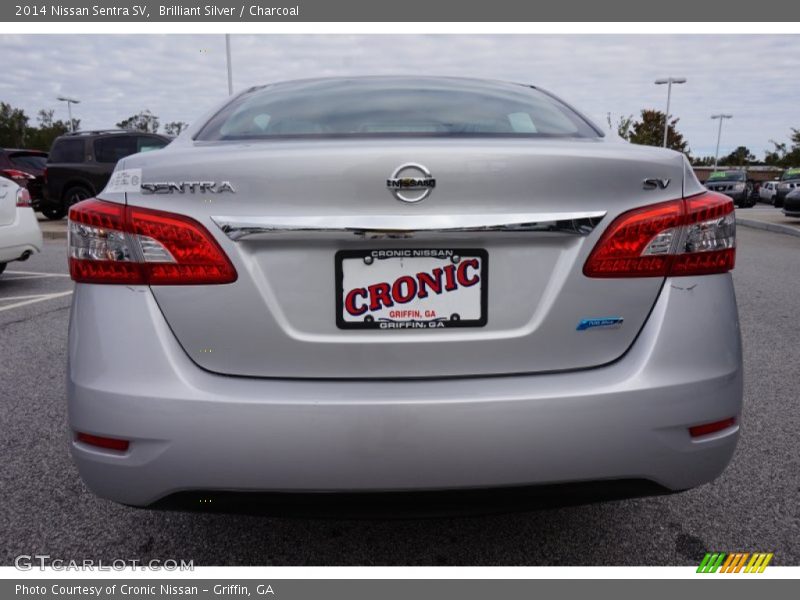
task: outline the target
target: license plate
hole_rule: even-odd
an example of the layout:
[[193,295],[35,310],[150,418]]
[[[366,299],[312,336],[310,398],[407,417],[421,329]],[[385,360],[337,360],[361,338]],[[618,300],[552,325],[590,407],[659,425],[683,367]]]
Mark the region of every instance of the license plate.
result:
[[481,249],[426,248],[422,249],[350,250],[337,252],[335,259],[337,288],[336,305],[336,322],[339,329],[432,329],[456,327],[481,327],[487,324],[488,256],[486,251]]

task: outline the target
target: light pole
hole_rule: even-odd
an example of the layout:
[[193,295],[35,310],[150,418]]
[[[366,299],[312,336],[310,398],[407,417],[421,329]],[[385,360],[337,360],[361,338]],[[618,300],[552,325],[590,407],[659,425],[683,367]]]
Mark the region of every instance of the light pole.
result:
[[719,120],[718,135],[715,154],[714,167],[714,171],[718,170],[717,169],[718,158],[721,135],[722,124],[725,119],[729,119],[733,118],[733,115],[719,113],[721,114],[712,115],[711,118]]
[[663,143],[663,147],[667,147],[668,136],[669,116],[671,93],[671,88],[673,84],[683,84],[688,80],[685,78],[668,77],[668,78],[657,79],[655,82],[656,85],[668,84],[668,89],[667,104],[666,108],[665,119]]
[[72,117],[71,109],[71,105],[80,103],[80,100],[68,97],[62,96],[58,96],[57,100],[66,102],[68,107],[68,111],[70,127],[70,131],[74,133],[74,125]]
[[232,70],[231,57],[230,34],[225,34],[226,50],[227,65],[227,69],[228,87],[229,95],[232,95],[233,93]]

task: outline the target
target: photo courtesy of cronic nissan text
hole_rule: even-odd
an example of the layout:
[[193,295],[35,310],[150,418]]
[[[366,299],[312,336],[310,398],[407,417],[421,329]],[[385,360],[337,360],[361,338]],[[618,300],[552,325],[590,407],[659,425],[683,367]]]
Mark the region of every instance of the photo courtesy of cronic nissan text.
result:
[[[551,593],[534,581],[545,577],[567,594],[595,594],[586,578],[636,578],[666,599],[689,589],[655,586],[653,579],[763,581],[800,578],[800,40],[793,22],[739,19],[714,23],[699,6],[696,24],[647,16],[640,6],[629,17],[572,24],[560,6],[552,27],[500,0],[497,21],[479,21],[477,7],[463,7],[465,22],[449,21],[436,2],[422,24],[417,0],[385,9],[354,1],[361,13],[315,1],[295,5],[62,3],[3,9],[0,39],[0,571],[3,598],[339,597],[499,598]],[[753,597],[755,584],[720,584]]]

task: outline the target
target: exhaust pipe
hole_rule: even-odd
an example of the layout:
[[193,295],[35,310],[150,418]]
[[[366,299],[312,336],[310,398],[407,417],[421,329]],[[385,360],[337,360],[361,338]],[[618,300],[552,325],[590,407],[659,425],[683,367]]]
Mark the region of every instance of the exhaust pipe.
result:
[[20,257],[18,260],[22,262],[26,261],[33,253],[32,251],[28,250],[26,250]]

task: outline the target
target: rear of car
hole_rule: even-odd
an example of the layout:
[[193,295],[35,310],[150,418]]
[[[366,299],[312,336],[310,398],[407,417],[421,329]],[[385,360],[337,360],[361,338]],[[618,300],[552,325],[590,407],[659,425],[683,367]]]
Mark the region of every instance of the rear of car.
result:
[[72,452],[83,479],[96,494],[127,504],[148,505],[177,493],[207,495],[217,492],[348,492],[468,489],[599,481],[641,481],[679,491],[711,480],[723,470],[735,449],[742,392],[739,327],[731,277],[735,251],[733,206],[729,198],[703,190],[682,154],[607,141],[593,124],[554,96],[527,86],[458,79],[366,78],[301,81],[256,88],[239,95],[161,152],[124,158],[100,197],[74,206],[70,213],[70,271],[76,283],[70,328],[68,389]]
[[737,207],[752,207],[755,203],[755,199],[751,198],[751,185],[748,181],[746,172],[741,170],[735,170],[731,171],[718,171],[711,174],[705,183],[705,187],[709,190],[716,191],[731,197]]
[[785,197],[782,211],[784,215],[791,217],[800,218],[800,187],[797,187]]
[[790,168],[785,171],[777,185],[773,203],[774,207],[782,207],[784,203],[784,199],[794,190],[800,187],[800,168]]
[[42,248],[42,235],[35,215],[31,205],[30,195],[27,189],[20,186],[13,181],[4,177],[0,177],[0,274],[4,271],[9,262],[27,260],[33,253],[40,252]]
[[117,162],[124,157],[137,153],[163,148],[171,141],[168,137],[155,134],[121,130],[78,132],[67,134],[54,140],[47,163],[45,199],[42,203],[41,212],[49,218],[56,220],[63,218],[73,204],[94,196],[106,186]]
[[43,197],[44,170],[46,165],[48,154],[43,151],[19,149],[0,149],[0,177],[4,177],[13,181],[19,186],[27,189],[35,209]]

